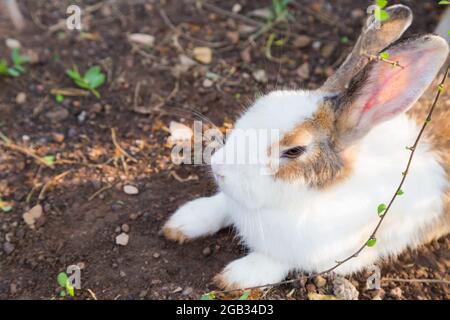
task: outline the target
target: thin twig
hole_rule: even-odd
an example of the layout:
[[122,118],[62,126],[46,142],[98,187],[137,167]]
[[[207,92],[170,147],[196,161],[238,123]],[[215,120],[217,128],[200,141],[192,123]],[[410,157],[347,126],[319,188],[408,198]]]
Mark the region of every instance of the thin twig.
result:
[[371,55],[366,53],[362,53],[362,55],[366,57],[371,61],[381,61],[391,65],[394,67],[399,67],[402,69],[404,69],[404,66],[400,65],[398,61],[394,61],[384,58],[383,58],[380,56]]
[[228,43],[225,42],[211,42],[196,38],[193,37],[181,32],[171,21],[166,13],[164,9],[160,8],[158,10],[161,17],[166,25],[177,35],[184,38],[189,41],[213,48],[214,48],[222,47]]
[[62,179],[70,173],[72,172],[72,169],[70,169],[54,177],[47,182],[43,187],[38,197],[38,201],[41,201],[45,199],[45,196],[47,191],[52,185],[56,183],[60,180]]
[[449,280],[433,279],[410,279],[392,278],[382,278],[381,281],[384,282],[395,282],[414,283],[428,283],[439,284],[450,285],[450,281]]
[[88,198],[88,201],[91,201],[96,197],[105,191],[110,189],[114,186],[112,185],[108,185],[98,190]]
[[3,141],[0,141],[0,145],[12,150],[17,151],[26,155],[32,158],[37,162],[42,165],[43,165],[52,169],[54,168],[54,165],[46,161],[42,158],[35,154],[31,149],[20,146],[14,143],[7,137],[2,133],[0,131],[0,139]]
[[115,128],[111,128],[111,135],[113,143],[117,150],[123,155],[127,157],[134,162],[138,162],[138,160],[132,156],[126,151],[121,147],[117,140]]

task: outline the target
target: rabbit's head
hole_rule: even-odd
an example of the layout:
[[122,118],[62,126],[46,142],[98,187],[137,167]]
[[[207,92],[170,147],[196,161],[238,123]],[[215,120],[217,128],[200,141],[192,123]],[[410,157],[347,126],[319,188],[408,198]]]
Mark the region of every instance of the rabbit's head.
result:
[[[448,44],[438,36],[426,35],[405,40],[388,47],[392,42],[396,41],[411,23],[411,11],[405,6],[398,5],[388,8],[390,19],[378,29],[375,22],[370,18],[352,52],[340,68],[318,91],[276,91],[258,99],[254,104],[237,122],[224,147],[215,153],[211,160],[212,169],[220,188],[232,198],[249,206],[257,207],[275,205],[279,202],[284,202],[295,192],[313,190],[325,190],[351,176],[353,163],[358,151],[357,145],[372,128],[403,113],[414,104],[432,82],[448,56]],[[400,64],[395,66],[388,62],[369,58],[378,57],[383,48],[388,55],[388,60]]]

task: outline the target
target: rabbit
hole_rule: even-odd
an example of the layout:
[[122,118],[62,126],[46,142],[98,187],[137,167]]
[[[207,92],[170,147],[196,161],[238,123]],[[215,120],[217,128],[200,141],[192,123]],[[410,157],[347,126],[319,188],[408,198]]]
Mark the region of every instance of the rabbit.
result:
[[[380,218],[377,213],[377,205],[390,200],[398,185],[410,154],[406,147],[415,141],[425,117],[410,111],[435,78],[448,57],[449,47],[444,39],[435,35],[424,35],[397,41],[413,20],[411,10],[402,4],[387,8],[391,18],[378,29],[374,19],[370,16],[354,49],[339,69],[316,91],[294,90],[277,90],[257,99],[251,107],[239,118],[225,145],[213,154],[211,161],[212,171],[219,190],[215,195],[194,200],[180,207],[163,226],[163,233],[167,239],[181,243],[216,233],[222,228],[233,227],[249,251],[247,255],[228,264],[214,279],[218,286],[225,289],[249,288],[282,281],[291,271],[314,273],[326,270],[353,253],[367,240]],[[450,232],[450,210],[448,136],[438,135],[441,142],[433,140],[433,133],[448,129],[448,117],[440,119],[442,127],[430,125],[417,148],[409,174],[403,186],[404,194],[398,197],[377,233],[375,246],[366,248],[356,257],[339,266],[335,271],[338,275],[349,275],[429,241]],[[256,164],[229,164],[223,162],[224,154],[235,147],[234,143],[247,129],[276,129],[280,133],[278,138],[271,137],[262,148],[255,151],[262,160]],[[398,61],[401,66],[393,66],[379,59],[370,59],[371,55],[378,56],[383,49],[389,54],[389,60]],[[262,169],[267,169],[274,174],[262,174]],[[415,106],[426,111],[429,105]]]

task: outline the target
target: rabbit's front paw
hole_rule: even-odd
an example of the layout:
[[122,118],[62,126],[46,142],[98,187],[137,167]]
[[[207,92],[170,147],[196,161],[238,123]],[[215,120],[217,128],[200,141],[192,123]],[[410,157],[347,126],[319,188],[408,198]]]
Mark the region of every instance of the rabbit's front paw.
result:
[[163,233],[167,239],[181,243],[183,243],[191,239],[215,233],[229,224],[229,218],[227,214],[225,196],[221,193],[208,198],[202,198],[191,201],[179,208],[170,218],[163,227]]
[[281,281],[286,277],[289,271],[289,268],[282,264],[262,254],[256,253],[250,253],[250,254],[242,258],[236,260],[228,264],[221,273],[215,276],[214,281],[220,288],[228,290],[242,289],[274,283]]

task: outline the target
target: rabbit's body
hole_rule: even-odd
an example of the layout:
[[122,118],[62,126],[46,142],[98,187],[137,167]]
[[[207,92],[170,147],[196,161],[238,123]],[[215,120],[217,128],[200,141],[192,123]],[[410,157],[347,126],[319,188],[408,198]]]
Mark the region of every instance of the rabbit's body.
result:
[[[387,203],[393,194],[408,160],[409,153],[404,146],[412,145],[420,129],[412,119],[403,115],[381,125],[369,133],[361,142],[355,155],[352,172],[342,183],[328,187],[326,191],[304,188],[300,185],[285,184],[261,186],[258,194],[245,192],[246,186],[252,185],[242,171],[239,175],[240,188],[233,187],[236,192],[227,201],[232,222],[245,244],[253,251],[264,253],[294,268],[309,272],[319,272],[331,267],[338,261],[348,257],[365,242],[378,222],[377,208],[380,203]],[[423,242],[429,228],[433,227],[444,215],[443,204],[443,193],[448,183],[443,169],[429,143],[421,143],[416,152],[410,175],[404,185],[405,194],[398,197],[377,236],[377,245],[362,252],[359,257],[348,262],[336,270],[342,273],[351,273],[371,264],[381,257],[386,257],[398,254],[408,246],[413,247]],[[256,208],[248,208],[247,203],[259,202]],[[235,199],[240,193],[240,200]]]
[[[325,271],[352,254],[366,242],[380,219],[377,213],[378,204],[389,202],[399,183],[411,152],[406,147],[412,145],[417,137],[429,106],[422,102],[415,111],[413,106],[433,81],[448,56],[448,45],[442,38],[428,35],[407,40],[386,49],[391,60],[399,62],[400,68],[382,61],[368,61],[361,50],[380,50],[401,35],[411,21],[411,11],[403,6],[390,7],[389,36],[373,27],[364,31],[356,46],[356,51],[321,89],[316,91],[277,91],[261,98],[239,119],[225,146],[213,155],[211,164],[220,192],[213,197],[194,200],[179,208],[163,227],[164,233],[168,239],[181,242],[214,233],[226,226],[234,226],[243,242],[251,250],[248,255],[230,263],[216,278],[218,285],[227,288],[240,288],[262,285],[280,281],[292,270],[315,272]],[[354,273],[380,260],[395,256],[408,247],[412,248],[449,232],[449,165],[447,125],[444,111],[439,107],[430,128],[417,148],[408,176],[402,188],[405,193],[397,198],[376,235],[376,245],[365,249],[356,257],[339,266],[335,271],[342,274]],[[276,130],[279,135],[269,135],[269,139],[258,139],[258,144],[243,149],[238,147],[253,133]],[[237,151],[238,159],[258,159],[257,163],[229,162],[227,156]]]

